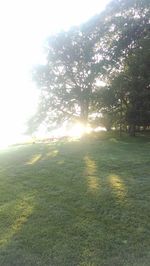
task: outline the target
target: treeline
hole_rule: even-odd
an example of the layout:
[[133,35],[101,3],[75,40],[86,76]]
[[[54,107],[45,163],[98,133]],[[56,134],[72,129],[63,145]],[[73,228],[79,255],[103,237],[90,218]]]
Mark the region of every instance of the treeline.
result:
[[57,34],[48,38],[45,44],[45,48],[46,64],[35,66],[33,70],[33,78],[41,91],[41,95],[37,113],[29,122],[30,131],[34,131],[42,122],[49,127],[69,121],[71,123],[77,121],[84,123],[89,123],[95,126],[104,126],[109,130],[113,128],[121,131],[126,130],[131,135],[135,135],[136,130],[145,130],[150,128],[150,0],[114,0],[109,4],[104,12],[79,27],[74,27],[70,31]]

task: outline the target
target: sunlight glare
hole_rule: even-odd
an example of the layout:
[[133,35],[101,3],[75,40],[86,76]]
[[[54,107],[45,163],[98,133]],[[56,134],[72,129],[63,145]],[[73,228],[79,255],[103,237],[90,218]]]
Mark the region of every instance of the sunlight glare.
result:
[[[0,138],[0,147],[5,147],[10,144],[16,143],[25,130],[27,119],[33,115],[36,111],[39,93],[31,80],[31,72],[32,66],[39,63],[44,64],[43,47],[45,39],[52,34],[64,30],[68,29],[74,25],[78,25],[88,20],[90,17],[104,9],[106,5],[110,0],[99,1],[99,0],[88,1],[84,0],[82,1],[78,0],[74,1],[66,0],[61,1],[59,0],[54,1],[44,0],[28,0],[24,1],[16,0],[12,1],[7,0],[3,1],[0,1],[0,29],[1,33],[0,66],[1,75],[0,78],[0,123],[1,127]],[[73,128],[70,134],[81,136],[85,130],[78,125]]]
[[71,137],[75,138],[79,138],[83,136],[85,134],[89,134],[92,130],[93,129],[89,126],[84,126],[83,124],[79,123],[75,124],[71,129],[70,131],[69,129],[68,135]]

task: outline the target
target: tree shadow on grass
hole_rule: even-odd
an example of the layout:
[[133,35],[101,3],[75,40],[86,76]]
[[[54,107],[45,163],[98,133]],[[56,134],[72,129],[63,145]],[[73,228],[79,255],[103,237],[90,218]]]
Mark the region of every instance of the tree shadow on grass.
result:
[[[106,265],[110,266],[123,265],[145,265],[148,261],[149,238],[148,235],[149,226],[148,221],[148,193],[147,186],[148,184],[146,164],[142,166],[147,156],[143,158],[136,156],[136,149],[131,152],[136,157],[134,166],[131,158],[130,151],[115,143],[107,144],[102,142],[96,143],[77,142],[75,143],[58,143],[52,147],[46,146],[37,146],[32,152],[26,151],[26,155],[22,161],[22,166],[17,165],[19,170],[24,169],[24,173],[13,178],[15,186],[19,186],[20,191],[26,193],[30,191],[36,191],[35,196],[33,201],[34,205],[33,211],[22,225],[19,231],[12,235],[11,240],[3,249],[0,255],[3,259],[3,265],[94,265]],[[42,156],[32,164],[27,164],[28,160],[23,160],[30,156],[31,157],[41,152]],[[59,150],[55,156],[47,155],[54,150]],[[142,184],[141,175],[145,172],[145,180]],[[139,198],[141,189],[143,196]],[[15,197],[15,191],[13,191],[13,197]],[[140,158],[142,159],[141,165]]]

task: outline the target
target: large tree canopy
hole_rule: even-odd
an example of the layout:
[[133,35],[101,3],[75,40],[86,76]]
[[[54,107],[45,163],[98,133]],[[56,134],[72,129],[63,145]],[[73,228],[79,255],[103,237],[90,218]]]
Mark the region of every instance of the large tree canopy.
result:
[[33,75],[42,93],[39,114],[39,121],[44,119],[48,122],[60,123],[67,119],[68,120],[79,120],[86,123],[87,121],[90,110],[92,92],[94,88],[94,84],[96,80],[96,73],[94,56],[92,46],[93,48],[93,42],[87,34],[80,29],[75,28],[68,32],[64,32],[49,38],[45,48],[47,61],[47,65],[37,66],[34,70]]
[[[108,128],[122,124],[127,125],[131,128],[135,128],[135,126],[148,126],[150,122],[149,120],[150,100],[150,80],[149,76],[150,70],[150,2],[147,0],[114,0],[109,5],[105,11],[80,27],[74,27],[70,31],[57,34],[48,38],[45,46],[46,64],[36,66],[33,71],[33,77],[41,91],[41,95],[38,112],[30,122],[30,126],[33,130],[38,125],[43,122],[49,125],[62,123],[66,120],[71,121],[80,121],[86,124],[90,116],[94,119],[101,114],[101,122]],[[105,81],[106,87],[100,87],[101,81]]]

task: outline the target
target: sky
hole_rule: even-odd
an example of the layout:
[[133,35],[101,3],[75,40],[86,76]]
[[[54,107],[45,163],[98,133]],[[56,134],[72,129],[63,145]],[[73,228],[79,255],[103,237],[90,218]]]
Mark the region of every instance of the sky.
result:
[[42,53],[42,46],[46,37],[56,32],[63,30],[67,30],[72,26],[85,22],[92,16],[101,12],[110,0],[30,0],[0,0],[0,143],[14,143],[20,140],[23,132],[25,131],[27,119],[34,114],[37,105],[39,92],[31,80],[31,69],[33,65],[42,62],[43,58]]

